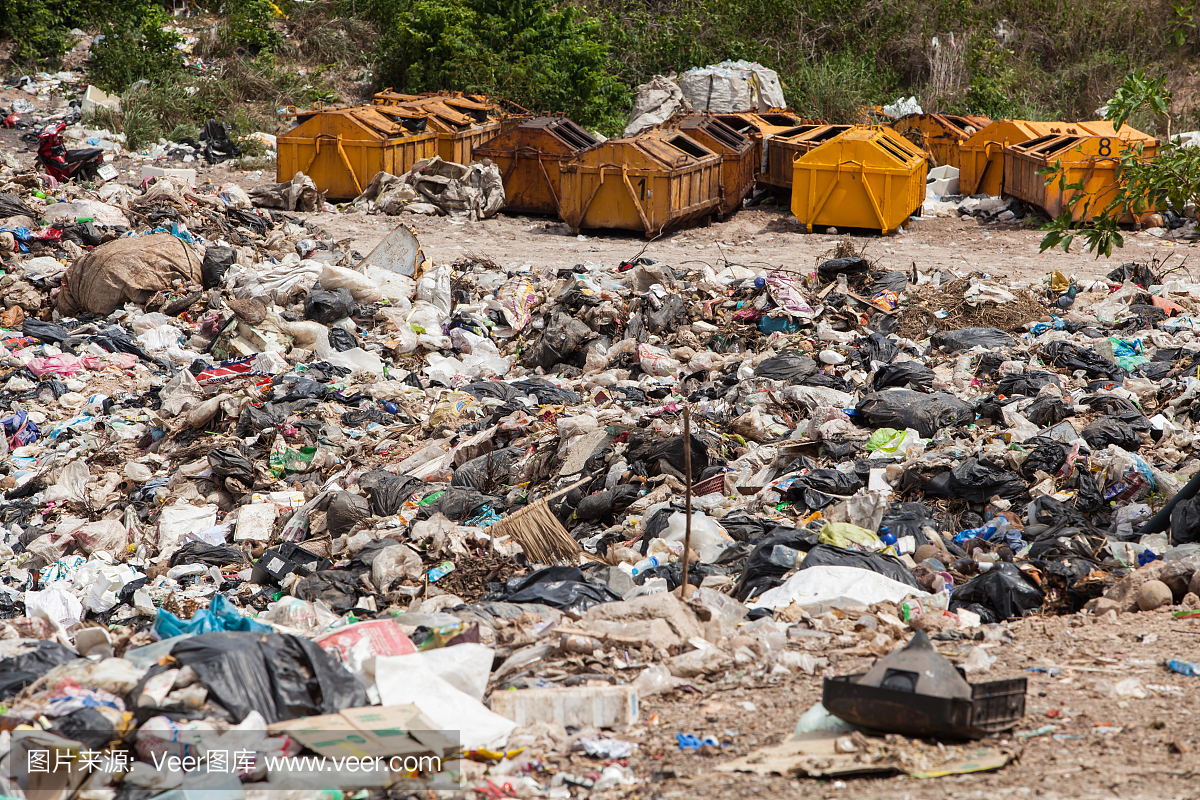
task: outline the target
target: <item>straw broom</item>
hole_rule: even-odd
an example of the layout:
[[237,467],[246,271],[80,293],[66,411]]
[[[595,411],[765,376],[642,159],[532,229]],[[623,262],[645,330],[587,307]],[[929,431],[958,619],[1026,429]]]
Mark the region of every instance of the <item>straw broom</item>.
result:
[[531,562],[550,564],[576,561],[582,550],[578,542],[573,539],[549,508],[549,501],[561,496],[591,480],[589,476],[534,502],[504,518],[492,526],[491,536],[493,543],[498,537],[509,536],[519,544]]

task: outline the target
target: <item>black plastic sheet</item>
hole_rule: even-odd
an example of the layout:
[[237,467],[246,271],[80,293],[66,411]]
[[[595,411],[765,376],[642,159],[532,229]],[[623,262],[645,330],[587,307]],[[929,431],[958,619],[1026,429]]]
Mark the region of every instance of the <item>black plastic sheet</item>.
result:
[[253,711],[258,711],[268,723],[301,717],[336,713],[344,709],[367,705],[366,693],[361,684],[337,659],[312,641],[291,635],[236,632],[216,632],[191,637],[175,645],[170,653],[181,665],[192,667],[209,693],[209,701],[225,712],[231,722],[240,723]]
[[544,568],[523,577],[511,578],[506,582],[500,599],[510,603],[538,603],[576,614],[581,614],[594,605],[622,600],[606,584],[589,582],[581,569],[574,567],[554,566]]
[[979,614],[985,624],[990,624],[1027,615],[1041,606],[1043,599],[1042,591],[1027,580],[1018,568],[1006,562],[998,562],[992,569],[974,578],[956,589],[951,598],[949,609],[954,612],[963,607]]
[[945,331],[932,334],[931,343],[934,347],[946,352],[953,353],[969,350],[974,347],[979,346],[990,349],[997,348],[1008,349],[1013,347],[1016,343],[1014,339],[1003,331],[996,328],[978,327],[969,327],[953,331]]
[[932,437],[940,428],[961,426],[974,422],[975,412],[971,405],[950,394],[942,392],[925,393],[902,389],[891,389],[868,394],[858,403],[857,410],[871,428],[889,427],[901,430],[912,427],[923,437]]

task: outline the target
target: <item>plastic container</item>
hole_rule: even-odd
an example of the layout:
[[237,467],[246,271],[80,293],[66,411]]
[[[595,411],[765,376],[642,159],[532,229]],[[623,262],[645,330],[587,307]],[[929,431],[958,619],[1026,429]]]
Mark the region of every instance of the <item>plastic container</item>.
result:
[[[713,563],[727,547],[732,545],[733,541],[717,523],[702,512],[693,511],[692,516],[690,545],[702,563]],[[669,518],[667,527],[660,537],[668,542],[683,542],[685,537],[686,515],[682,512],[677,512]]]
[[802,561],[805,554],[803,552],[785,545],[775,545],[768,560],[772,563],[790,569],[794,568]]

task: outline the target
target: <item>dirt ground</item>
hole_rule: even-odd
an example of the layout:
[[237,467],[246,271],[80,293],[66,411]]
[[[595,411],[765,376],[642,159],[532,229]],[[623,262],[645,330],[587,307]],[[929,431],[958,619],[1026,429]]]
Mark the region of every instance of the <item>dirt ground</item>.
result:
[[[657,722],[620,735],[640,745],[628,762],[638,776],[654,775],[650,782],[614,792],[659,798],[728,798],[765,795],[873,800],[1018,797],[1063,798],[1200,798],[1200,682],[1165,669],[1164,659],[1200,660],[1200,624],[1161,611],[1096,619],[1091,616],[1032,618],[1007,624],[1013,640],[982,644],[998,661],[979,680],[1028,677],[1027,712],[1016,733],[1054,725],[1054,731],[1024,739],[1012,735],[983,742],[1019,751],[1016,762],[997,772],[919,780],[906,777],[818,780],[719,773],[716,766],[788,736],[801,714],[820,698],[822,675],[796,675],[771,683],[763,682],[760,670],[732,671],[724,681],[702,686],[699,693],[676,693],[644,699],[641,716]],[[576,236],[554,219],[502,216],[478,223],[410,215],[397,218],[351,213],[305,215],[336,238],[353,237],[353,248],[365,254],[398,223],[414,225],[428,258],[444,263],[466,254],[481,254],[504,266],[563,267],[586,261],[611,265],[640,254],[672,265],[733,263],[810,270],[843,237],[839,234],[805,232],[784,207],[771,204],[742,211],[727,221],[671,233],[649,243],[638,235],[609,232]],[[1012,224],[981,224],[972,219],[926,218],[891,237],[853,235],[853,245],[888,269],[981,271],[1001,281],[1039,281],[1055,268],[1082,278],[1100,277],[1124,261],[1187,257],[1196,244],[1168,242],[1143,232],[1126,236],[1126,247],[1107,260],[1076,253],[1037,252],[1042,233]],[[201,166],[201,182],[236,182],[246,188],[273,180],[275,175]],[[713,735],[730,743],[712,756],[681,752],[675,734]],[[813,653],[830,659],[827,676],[863,672],[873,661],[834,650]],[[581,776],[598,773],[604,763],[581,756],[557,759],[559,769]],[[1150,688],[1148,697],[1119,699],[1110,696],[1111,685],[1131,676]],[[24,166],[33,157],[14,131],[1,131],[0,152],[12,152]],[[140,163],[121,157],[122,180],[132,184]],[[971,642],[937,642],[947,656],[959,656]],[[1055,677],[1026,671],[1035,667],[1059,667]]]
[[[1028,677],[1026,715],[1013,734],[1055,725],[1054,731],[1023,739],[1013,735],[982,741],[982,745],[1016,749],[1019,760],[998,772],[925,779],[905,777],[820,780],[718,773],[713,769],[722,762],[783,740],[806,709],[821,698],[821,676],[800,675],[768,686],[730,674],[729,683],[717,684],[701,695],[649,699],[643,704],[642,717],[658,714],[659,724],[630,737],[643,743],[630,763],[637,773],[674,771],[678,777],[645,786],[640,791],[663,798],[759,796],[763,795],[823,798],[853,797],[857,800],[921,800],[1000,797],[1161,799],[1200,797],[1200,731],[1196,730],[1200,703],[1194,679],[1173,673],[1162,664],[1167,658],[1195,659],[1199,652],[1200,625],[1160,611],[1103,618],[1087,616],[1031,618],[1007,624],[1014,641],[983,644],[997,661],[988,672],[972,676],[973,681]],[[733,743],[711,757],[681,753],[674,738],[677,732],[730,738]],[[829,676],[863,672],[873,661],[827,651]],[[1149,697],[1117,699],[1108,696],[1111,686],[1131,676],[1148,688]],[[935,642],[942,654],[955,658],[970,643]],[[1026,669],[1058,666],[1062,673],[1053,677]],[[756,710],[747,712],[740,704],[749,701]]]

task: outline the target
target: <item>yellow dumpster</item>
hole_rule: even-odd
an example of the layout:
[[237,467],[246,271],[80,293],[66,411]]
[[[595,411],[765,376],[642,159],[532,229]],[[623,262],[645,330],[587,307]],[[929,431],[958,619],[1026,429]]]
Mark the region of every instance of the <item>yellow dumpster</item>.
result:
[[501,132],[503,113],[498,106],[485,98],[475,98],[459,94],[444,93],[419,95],[408,95],[386,91],[375,94],[372,101],[375,106],[427,114],[430,128],[438,134],[438,154],[443,160],[466,165],[472,163],[473,148]]
[[560,163],[599,143],[597,139],[570,120],[562,117],[540,117],[520,122],[516,127],[491,139],[475,148],[474,156],[491,159],[501,171],[505,192],[505,210],[509,212],[557,215],[560,203]]
[[583,228],[611,228],[644,231],[647,237],[715,213],[720,203],[720,185],[721,157],[677,130],[659,129],[643,132],[633,137],[609,140],[580,154],[562,165],[560,217],[576,232]]
[[426,131],[425,119],[405,119],[389,116],[371,105],[333,109],[320,109],[295,114],[297,125],[277,138],[277,182],[289,181],[299,170],[311,177],[319,190],[332,199],[350,199],[359,196],[377,173],[383,171],[396,175],[406,173],[417,161],[437,155],[437,137],[432,131]]
[[960,190],[963,195],[986,194],[999,196],[1004,190],[1004,148],[1008,145],[1055,133],[1064,133],[1068,127],[1068,123],[1056,122],[1035,122],[1019,120],[997,120],[967,137],[960,145]]
[[720,186],[721,200],[716,216],[723,218],[740,208],[742,201],[754,188],[756,168],[753,141],[707,112],[680,116],[671,121],[668,126],[676,128],[708,149],[722,156],[721,179]]
[[884,233],[895,230],[912,214],[920,209],[925,197],[927,164],[924,153],[893,130],[879,127],[855,127],[795,159],[791,208],[794,215],[812,232],[814,225],[847,228],[877,229]]
[[[1073,222],[1092,220],[1115,199],[1119,188],[1118,173],[1120,158],[1141,144],[1143,157],[1150,158],[1157,152],[1158,141],[1137,130],[1123,127],[1119,136],[1107,122],[1095,123],[1078,123],[1070,127],[1073,133],[1047,135],[1005,147],[1005,188],[1008,193],[1042,210],[1052,218],[1065,213],[1076,195],[1080,196],[1071,208]],[[1039,172],[1060,166],[1063,180]],[[1081,185],[1082,189],[1065,189],[1063,186]],[[1126,214],[1124,221],[1134,222],[1132,215]]]
[[781,132],[764,140],[767,168],[760,178],[760,182],[779,190],[791,191],[794,172],[794,162],[797,157],[806,153],[850,129],[852,125],[802,125]]
[[987,116],[942,114],[910,114],[891,122],[891,127],[920,148],[926,151],[933,166],[950,166],[961,170],[960,161],[961,144],[973,134],[990,124],[991,120]]
[[760,180],[767,170],[765,140],[773,136],[802,124],[817,124],[784,110],[773,110],[768,112],[757,113],[747,112],[723,114],[715,114],[714,117],[751,139],[754,144],[754,151],[756,178]]

